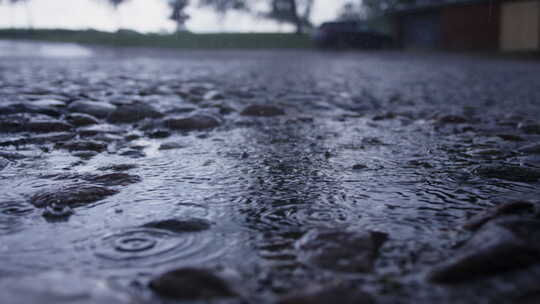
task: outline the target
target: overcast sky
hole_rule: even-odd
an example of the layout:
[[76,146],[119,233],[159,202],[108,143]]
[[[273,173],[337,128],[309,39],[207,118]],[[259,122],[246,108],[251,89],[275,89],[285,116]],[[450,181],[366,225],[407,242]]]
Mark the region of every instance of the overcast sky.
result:
[[[122,27],[144,32],[172,31],[176,26],[166,18],[169,14],[165,0],[132,0],[119,8],[119,19],[110,7],[103,4],[103,0],[31,0],[27,9],[24,5],[8,6],[4,5],[0,6],[0,27],[26,27],[29,23],[29,14],[35,28],[58,28],[81,29],[92,28],[101,30],[112,31],[116,30],[121,23]],[[230,13],[224,20],[220,20],[217,16],[210,11],[194,7],[188,10],[192,17],[187,24],[189,29],[196,32],[242,31],[240,32],[283,31],[291,30],[287,25],[281,27],[273,22],[253,18],[249,16],[237,13]],[[314,22],[319,23],[335,17],[344,0],[317,0],[313,15]]]

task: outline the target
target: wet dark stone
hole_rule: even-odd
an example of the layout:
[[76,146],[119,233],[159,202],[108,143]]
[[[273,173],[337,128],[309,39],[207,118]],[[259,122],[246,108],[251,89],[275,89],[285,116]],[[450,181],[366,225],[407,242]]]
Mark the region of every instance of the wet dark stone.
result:
[[367,167],[366,165],[362,164],[356,164],[354,165],[353,165],[352,169],[355,170],[359,170],[366,169]]
[[84,101],[80,100],[72,103],[68,106],[68,110],[72,112],[88,114],[98,118],[105,118],[111,114],[112,112],[116,110],[116,106],[106,102],[88,101]]
[[37,135],[33,135],[26,139],[26,143],[35,144],[40,144],[53,143],[64,142],[73,139],[76,135],[75,133],[67,132],[57,132],[59,133],[41,134]]
[[519,152],[529,154],[540,154],[540,143],[536,143],[528,145],[522,147],[518,149]]
[[388,112],[388,113],[377,115],[372,118],[372,120],[377,121],[385,120],[394,119],[396,118],[396,114],[392,112]]
[[56,132],[62,132],[72,130],[73,126],[67,123],[62,121],[52,120],[34,120],[26,124],[26,129],[31,132],[43,133]]
[[171,136],[171,132],[164,130],[153,130],[155,131],[148,132],[147,135],[149,138],[153,138],[157,139],[166,138]]
[[428,279],[433,282],[445,284],[458,283],[527,267],[540,261],[540,221],[507,219],[503,218],[487,224],[460,248],[455,256],[435,267],[428,275]]
[[64,149],[66,149],[70,151],[89,151],[102,152],[106,150],[107,148],[107,143],[97,141],[87,140],[75,140],[63,143],[59,143],[58,146]]
[[280,304],[371,304],[375,302],[370,295],[358,289],[358,287],[338,286],[337,287],[323,288],[312,288],[311,290],[307,290],[297,294],[287,296],[277,302]]
[[136,103],[138,104],[121,105],[108,116],[107,120],[112,123],[130,123],[137,122],[144,119],[149,118],[157,118],[162,117],[162,114],[150,105],[141,103]]
[[407,162],[407,165],[414,167],[421,167],[427,169],[433,168],[433,165],[432,165],[428,162],[420,160],[411,160]]
[[82,178],[89,182],[106,186],[118,186],[120,185],[125,186],[136,183],[140,182],[142,180],[139,176],[123,173],[118,172],[114,173],[111,173],[103,175],[92,175]]
[[83,159],[89,159],[94,157],[98,155],[100,153],[93,151],[77,151],[71,154],[74,156],[79,157]]
[[352,273],[359,272],[369,272],[373,270],[375,260],[378,256],[380,247],[384,244],[387,239],[387,234],[379,232],[357,232],[334,230],[312,230],[302,237],[297,243],[297,249],[301,251],[300,260],[309,265],[335,271]]
[[270,117],[275,116],[285,115],[285,111],[282,109],[272,105],[251,105],[247,107],[241,112],[241,115],[246,116],[247,116]]
[[159,229],[166,230],[177,233],[188,232],[198,232],[206,230],[210,228],[211,224],[210,222],[204,219],[192,218],[194,219],[172,219],[160,221],[152,222],[143,225],[143,227],[150,228],[154,228]]
[[67,206],[74,207],[99,201],[118,192],[117,190],[112,189],[101,186],[85,184],[74,184],[57,188],[52,188],[38,192],[30,198],[30,203],[39,208],[50,206],[54,204],[61,204]]
[[61,112],[54,108],[20,103],[10,104],[11,105],[0,106],[0,116],[4,115],[15,114],[26,113],[37,114],[41,114],[46,115],[52,117],[57,117],[61,116]]
[[525,123],[521,123],[518,125],[518,129],[528,134],[540,134],[540,125],[539,123],[535,123],[523,122]]
[[518,200],[500,204],[481,213],[474,216],[470,219],[464,224],[464,228],[474,230],[479,228],[489,221],[501,216],[506,215],[525,213],[535,213],[535,204],[531,202],[527,201]]
[[522,137],[518,135],[510,134],[498,134],[497,136],[502,139],[507,141],[511,141],[518,142],[524,141],[526,140]]
[[43,115],[35,114],[15,114],[13,115],[8,115],[1,117],[0,115],[0,131],[5,132],[34,132],[39,133],[60,132],[72,129],[71,125],[63,121],[54,119]]
[[467,123],[468,121],[468,119],[462,116],[456,115],[446,115],[441,117],[437,120],[439,123],[446,124],[458,124]]
[[95,117],[92,116],[92,115],[80,113],[72,113],[67,116],[66,119],[69,123],[75,126],[79,127],[91,125],[100,123],[99,122]]
[[75,303],[80,304],[130,304],[143,303],[137,298],[122,288],[108,281],[95,279],[85,275],[77,275],[73,273],[67,273],[56,271],[42,273],[36,273],[26,276],[10,276],[0,280],[0,290],[2,290],[2,302],[6,304],[28,304],[32,303],[47,304]]
[[123,171],[127,171],[139,167],[135,164],[114,164],[107,166],[101,167],[98,169],[104,171],[109,170],[119,172]]
[[124,156],[132,158],[142,158],[146,156],[146,154],[142,151],[135,149],[123,149],[119,151],[118,150],[118,155]]
[[473,170],[478,175],[488,178],[496,178],[513,181],[520,182],[534,182],[540,179],[540,169],[525,167],[514,165],[482,165]]
[[187,146],[185,145],[180,143],[170,142],[168,143],[164,143],[160,145],[159,150],[169,150],[185,148]]
[[150,288],[159,295],[180,300],[207,300],[221,298],[235,297],[236,293],[228,286],[228,284],[219,277],[207,270],[191,268],[181,268],[161,275],[153,280],[149,283]]
[[220,122],[215,118],[211,116],[202,114],[197,114],[192,116],[183,118],[170,118],[165,120],[165,124],[168,128],[176,130],[183,131],[202,130],[215,128],[219,126]]

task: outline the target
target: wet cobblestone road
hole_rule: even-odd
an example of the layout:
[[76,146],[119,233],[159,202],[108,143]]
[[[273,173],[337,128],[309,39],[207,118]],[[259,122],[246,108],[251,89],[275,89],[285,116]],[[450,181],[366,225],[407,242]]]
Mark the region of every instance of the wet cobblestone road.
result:
[[7,303],[76,303],[105,303],[153,303],[215,299],[215,303],[436,303],[501,303],[539,300],[540,227],[538,201],[540,172],[540,64],[533,62],[434,54],[211,51],[181,52],[149,50],[93,49],[92,56],[44,57],[33,55],[0,58],[0,292]]

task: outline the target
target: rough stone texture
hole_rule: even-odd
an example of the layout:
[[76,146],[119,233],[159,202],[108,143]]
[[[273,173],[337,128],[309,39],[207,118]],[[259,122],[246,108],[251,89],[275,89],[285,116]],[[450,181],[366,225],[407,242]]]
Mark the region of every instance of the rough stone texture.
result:
[[0,106],[0,116],[4,115],[15,114],[25,113],[34,114],[41,114],[53,117],[59,117],[62,113],[56,109],[51,107],[34,105],[22,103],[11,103],[13,104],[4,105]]
[[473,171],[477,174],[483,177],[490,178],[497,178],[505,180],[515,181],[520,182],[534,182],[540,179],[540,169],[528,167],[519,166],[515,165],[483,165],[478,167]]
[[272,105],[251,105],[247,107],[241,112],[241,115],[245,116],[249,116],[268,117],[285,115],[285,111],[282,109]]
[[523,122],[525,123],[520,123],[518,126],[519,129],[524,132],[530,134],[540,134],[540,124],[531,122]]
[[522,147],[518,149],[518,151],[523,153],[530,154],[540,154],[540,143],[533,143],[535,144],[530,144]]
[[83,176],[83,179],[89,182],[94,183],[99,185],[110,186],[125,186],[136,183],[140,182],[142,179],[138,176],[125,173],[108,173],[110,174],[98,175],[93,175]]
[[93,115],[78,113],[71,113],[73,114],[69,114],[66,118],[67,121],[73,125],[79,127],[91,125],[100,123],[99,122],[95,117],[91,116]]
[[534,213],[535,209],[535,204],[531,202],[527,201],[517,200],[519,201],[513,201],[501,204],[493,208],[487,210],[481,213],[474,216],[470,219],[464,224],[464,228],[472,230],[477,229],[489,221],[501,216],[506,215],[525,213]]
[[108,121],[112,123],[131,123],[139,121],[148,118],[157,118],[162,117],[162,114],[156,110],[153,106],[146,104],[140,103],[136,103],[138,104],[121,105],[114,111],[108,116]]
[[62,187],[43,190],[31,196],[30,201],[33,205],[39,208],[51,205],[52,204],[60,204],[72,207],[74,207],[99,201],[105,198],[115,194],[119,191],[101,186],[85,184],[74,184]]
[[63,143],[59,143],[58,146],[64,149],[66,149],[72,151],[92,151],[101,152],[105,151],[107,147],[107,143],[102,142],[98,141],[86,140],[74,140]]
[[332,287],[326,288],[322,287],[312,288],[302,292],[284,297],[283,299],[279,300],[278,304],[352,304],[371,304],[375,303],[372,297],[368,294],[355,287],[338,286],[336,287]]
[[487,224],[459,249],[454,256],[434,268],[428,275],[430,281],[447,284],[458,283],[504,272],[523,268],[538,262],[540,258],[540,221],[513,219],[515,218],[504,218]]
[[229,287],[227,283],[217,276],[207,270],[191,268],[181,268],[161,275],[151,281],[149,287],[159,295],[180,300],[209,300],[219,298],[235,297],[236,293]]
[[354,232],[334,230],[312,230],[302,237],[297,244],[297,249],[301,251],[300,260],[309,265],[329,270],[354,273],[357,272],[369,272],[373,270],[375,260],[379,253],[379,249],[387,239],[387,235],[380,232],[362,232],[358,233]]
[[203,130],[215,128],[219,126],[220,122],[215,118],[211,116],[202,114],[197,114],[192,116],[183,118],[184,117],[174,118],[170,118],[165,121],[165,125],[169,128],[175,130],[184,131]]
[[210,228],[211,224],[210,222],[204,219],[192,218],[194,219],[172,219],[160,221],[151,222],[143,225],[143,227],[150,228],[154,228],[159,229],[166,230],[177,233],[188,232],[197,232],[206,230]]
[[31,132],[41,133],[58,132],[69,131],[74,127],[69,124],[62,121],[52,120],[35,120],[29,122],[26,126],[27,130]]

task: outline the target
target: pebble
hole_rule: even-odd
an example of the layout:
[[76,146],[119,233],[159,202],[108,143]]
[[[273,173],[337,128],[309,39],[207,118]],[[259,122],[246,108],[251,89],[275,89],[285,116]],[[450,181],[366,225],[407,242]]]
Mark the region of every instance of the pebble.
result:
[[29,132],[43,133],[58,132],[62,132],[72,130],[73,126],[65,122],[58,120],[32,120],[26,124],[26,130],[31,131]]
[[379,232],[368,231],[366,232],[357,232],[334,230],[312,230],[305,235],[297,242],[296,246],[300,253],[300,260],[309,265],[333,271],[352,273],[372,271],[380,248],[387,241],[387,234]]
[[434,268],[427,276],[430,281],[443,284],[453,284],[498,274],[504,272],[520,269],[536,263],[540,260],[540,221],[513,219],[515,218],[504,218],[487,224],[462,246],[455,255]]
[[533,213],[535,210],[535,204],[528,201],[518,200],[500,204],[497,206],[489,209],[476,215],[471,218],[465,223],[463,227],[470,230],[475,230],[479,228],[489,221],[501,216],[506,215],[525,213]]
[[442,124],[458,124],[467,123],[468,121],[468,119],[462,116],[456,115],[447,115],[440,117],[437,121]]
[[107,148],[107,143],[102,142],[98,141],[88,140],[73,140],[68,142],[60,143],[58,145],[59,147],[71,151],[89,151],[102,152],[106,150]]
[[534,182],[540,179],[540,169],[533,168],[520,166],[516,165],[481,165],[472,171],[483,177],[490,178],[497,178],[511,181],[522,182]]
[[90,175],[82,178],[89,182],[100,185],[109,186],[125,186],[143,181],[140,177],[136,175],[127,174],[127,173],[116,172],[102,175]]
[[540,154],[540,143],[534,143],[522,147],[518,149],[519,152],[529,154]]
[[337,286],[333,287],[315,287],[299,293],[287,296],[278,301],[278,304],[371,304],[375,303],[372,297],[368,294],[362,291],[356,286]]
[[356,164],[354,165],[353,165],[352,169],[355,170],[359,170],[366,169],[367,167],[366,165],[362,164]]
[[35,105],[20,103],[14,103],[4,106],[0,106],[0,116],[4,115],[25,113],[32,114],[40,114],[52,117],[61,117],[61,112],[57,109],[51,107],[47,107]]
[[210,228],[211,224],[208,220],[196,218],[191,219],[171,219],[160,221],[151,222],[143,225],[143,227],[149,228],[153,228],[165,230],[177,233],[188,232],[198,232],[206,230]]
[[159,146],[159,150],[169,150],[185,148],[186,146],[186,145],[179,143],[171,142],[167,142],[169,143],[164,143]]
[[518,135],[510,134],[497,134],[497,138],[498,137],[502,139],[507,141],[511,141],[518,142],[524,141],[526,140],[522,137]]
[[101,167],[100,166],[99,170],[104,171],[108,170],[120,172],[123,171],[127,171],[133,169],[138,168],[138,165],[134,164],[112,164],[112,165]]
[[285,115],[285,111],[280,108],[277,107],[272,105],[251,105],[247,107],[241,112],[241,115],[245,116],[249,116],[268,117]]
[[169,128],[174,130],[185,131],[202,130],[215,128],[219,126],[220,122],[215,118],[211,116],[203,114],[198,114],[188,117],[184,117],[170,118],[165,121],[165,125]]
[[141,103],[137,103],[135,104],[121,105],[108,116],[107,120],[112,123],[132,123],[137,122],[144,119],[151,118],[159,118],[163,115],[152,106],[147,104]]
[[190,300],[211,300],[219,298],[228,298],[237,296],[235,292],[230,288],[226,282],[216,275],[209,271],[204,269],[188,268],[181,268],[163,274],[152,280],[148,285],[153,291],[162,296],[179,300],[189,301]]
[[70,103],[68,107],[68,111],[79,113],[88,114],[98,118],[105,118],[111,114],[112,112],[116,110],[116,106],[106,102],[90,101],[86,101],[81,100]]
[[540,124],[538,123],[534,123],[525,122],[518,124],[518,129],[528,134],[540,134]]
[[118,193],[118,191],[102,186],[86,184],[73,184],[62,187],[52,188],[45,190],[43,190],[31,196],[30,203],[39,208],[50,206],[54,204],[60,204],[72,207],[91,203],[99,201],[107,197]]
[[98,119],[93,116],[88,114],[77,113],[74,113],[67,115],[66,120],[71,124],[75,126],[79,127],[97,124],[99,123]]

